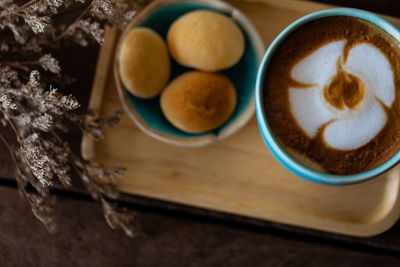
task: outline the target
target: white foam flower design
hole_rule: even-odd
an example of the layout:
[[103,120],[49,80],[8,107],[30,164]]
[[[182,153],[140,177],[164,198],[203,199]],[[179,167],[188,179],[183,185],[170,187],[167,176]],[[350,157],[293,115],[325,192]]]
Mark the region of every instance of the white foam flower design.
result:
[[[308,86],[304,88],[289,88],[289,96],[291,111],[298,124],[310,138],[315,137],[320,129],[324,126],[322,134],[325,141],[331,147],[342,150],[349,150],[358,148],[366,144],[380,132],[386,123],[387,115],[383,105],[390,108],[395,98],[395,89],[392,68],[386,56],[376,47],[367,43],[358,44],[351,48],[345,61],[343,54],[346,41],[342,40],[329,43],[323,46],[296,64],[291,71],[291,75],[294,80]],[[355,80],[360,81],[362,92],[358,92],[359,100],[355,106],[347,105],[337,106],[326,97],[326,91],[340,72],[344,72]],[[341,93],[349,94],[344,86]]]

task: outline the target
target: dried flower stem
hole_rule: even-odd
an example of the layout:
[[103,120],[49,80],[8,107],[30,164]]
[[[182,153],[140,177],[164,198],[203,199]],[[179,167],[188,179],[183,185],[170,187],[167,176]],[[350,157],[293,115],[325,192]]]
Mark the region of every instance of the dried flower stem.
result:
[[18,132],[17,128],[12,120],[13,119],[10,119],[6,112],[5,112],[3,108],[0,107],[0,111],[5,119],[6,119],[9,125],[10,125],[14,132],[18,140],[18,142],[21,142],[21,137],[19,131]]
[[57,41],[61,39],[65,36],[78,25],[78,22],[87,14],[94,4],[94,2],[97,0],[93,0],[80,15],[63,33],[59,36],[56,38],[56,42]]
[[7,62],[8,61],[2,62],[2,64],[22,70],[25,72],[29,72],[30,68],[26,65],[40,65],[40,63],[37,59],[36,61],[23,61]]
[[25,66],[20,62],[2,62],[2,64],[7,65],[11,67],[12,67],[16,68],[25,72],[29,72],[29,67]]
[[16,11],[18,11],[22,10],[35,3],[39,1],[37,0],[31,0],[27,2],[16,9]]
[[12,159],[15,164],[17,161],[14,154],[13,150],[10,145],[6,138],[5,138],[3,134],[0,133],[0,138],[4,144],[7,148]]
[[11,14],[24,18],[24,15],[20,13],[22,11],[33,4],[39,1],[40,0],[31,0],[20,6],[14,10],[12,9],[10,10],[6,10],[9,12],[4,12],[0,13],[0,18],[5,16]]

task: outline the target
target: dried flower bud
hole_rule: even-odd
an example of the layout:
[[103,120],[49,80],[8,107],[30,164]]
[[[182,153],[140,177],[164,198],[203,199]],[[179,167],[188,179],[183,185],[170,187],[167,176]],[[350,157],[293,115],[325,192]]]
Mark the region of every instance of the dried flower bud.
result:
[[26,193],[26,195],[30,204],[32,211],[36,218],[38,218],[46,227],[50,233],[54,233],[57,229],[56,224],[54,220],[55,215],[54,217],[55,209],[54,210],[55,202],[55,198],[51,196],[43,197],[39,195],[36,194]]
[[46,16],[43,16],[39,17],[35,15],[30,15],[26,14],[24,17],[26,23],[30,26],[34,33],[43,33],[48,26],[50,22],[50,17]]
[[33,133],[26,138],[21,141],[22,150],[27,161],[35,177],[41,182],[43,186],[48,186],[52,184],[52,178],[53,174],[50,166],[48,163],[48,156],[45,149],[41,146],[40,141],[39,135],[37,133]]
[[13,96],[12,95],[4,94],[0,96],[0,102],[1,104],[3,109],[6,110],[10,109],[15,110],[17,109],[17,105]]
[[13,82],[18,79],[18,75],[16,71],[12,70],[7,66],[3,67],[0,64],[0,84],[2,88],[10,87]]
[[32,125],[33,127],[42,131],[47,132],[51,130],[53,125],[53,119],[52,115],[48,114],[45,114],[36,118],[32,121]]
[[34,70],[30,73],[29,80],[26,87],[25,88],[27,94],[38,95],[43,91],[40,88],[40,75],[39,71],[35,70]]
[[49,54],[46,54],[43,56],[38,60],[40,64],[44,70],[49,71],[56,74],[60,73],[61,69],[57,60]]
[[94,22],[90,19],[85,19],[80,21],[74,31],[73,31],[69,34],[73,34],[80,30],[81,31],[92,36],[99,44],[102,44],[103,42],[103,30],[98,22]]
[[100,19],[104,19],[108,16],[112,16],[113,14],[113,1],[109,0],[94,0],[93,5],[90,11],[92,14],[100,18]]
[[74,110],[80,107],[80,105],[79,103],[73,95],[70,95],[66,96],[62,96],[60,100],[60,105],[62,105],[65,109],[70,110]]
[[117,228],[121,228],[125,233],[127,235],[132,238],[136,236],[141,234],[141,231],[136,219],[137,214],[133,212],[129,212],[124,209],[119,209],[114,205],[104,199],[101,199],[102,204],[103,208],[104,216],[109,226],[113,229]]
[[30,115],[26,113],[24,113],[20,114],[20,115],[16,117],[17,122],[21,125],[26,126],[24,125],[29,125],[31,123],[32,119]]
[[55,14],[57,13],[59,7],[63,4],[63,0],[44,0],[46,1],[41,1],[31,6],[31,10],[29,11],[37,11],[37,12],[42,14],[48,12]]

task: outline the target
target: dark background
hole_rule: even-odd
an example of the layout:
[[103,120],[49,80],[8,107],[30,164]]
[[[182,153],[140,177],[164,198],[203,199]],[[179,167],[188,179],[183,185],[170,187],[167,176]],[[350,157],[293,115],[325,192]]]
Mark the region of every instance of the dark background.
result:
[[[54,191],[58,198],[57,220],[60,231],[52,235],[47,232],[40,222],[34,218],[26,201],[19,196],[13,177],[12,162],[5,148],[0,144],[0,266],[241,266],[400,266],[400,223],[396,224],[388,231],[378,236],[369,238],[356,238],[337,235],[215,212],[139,197],[126,195],[122,197],[122,205],[138,211],[145,236],[132,240],[119,231],[113,231],[105,223],[100,206],[96,203],[78,187],[67,191],[59,189]],[[93,77],[99,47],[90,46],[86,48],[73,48],[58,54],[64,72],[76,77],[78,81],[71,89],[73,94],[77,95],[81,103],[87,104]],[[396,0],[347,0],[324,0],[319,2],[359,8],[390,15],[400,17],[400,3]],[[69,139],[74,145],[75,150],[79,150],[80,134],[77,130],[69,134]],[[1,130],[12,139],[11,133]]]

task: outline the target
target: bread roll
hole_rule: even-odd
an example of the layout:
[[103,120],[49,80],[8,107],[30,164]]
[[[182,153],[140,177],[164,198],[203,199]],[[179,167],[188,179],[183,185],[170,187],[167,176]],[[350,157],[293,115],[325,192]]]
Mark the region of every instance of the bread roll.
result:
[[127,90],[137,97],[144,98],[150,98],[158,95],[165,86],[168,81],[170,74],[170,61],[167,47],[164,41],[156,32],[149,28],[141,27],[136,27],[128,33],[122,43],[119,55],[119,66],[120,76],[123,84]]
[[235,109],[236,101],[236,92],[234,86],[228,78],[222,74],[208,73],[197,71],[193,71],[182,74],[171,82],[162,93],[161,98],[161,108],[168,121],[180,130],[190,133],[200,133],[212,130],[220,126],[227,121]]
[[167,37],[168,46],[172,57],[180,64],[189,67],[195,68],[204,71],[213,72],[232,67],[239,61],[243,54],[245,46],[244,38],[242,32],[232,19],[222,14],[211,11],[202,10],[190,12],[177,19],[171,26],[168,32]]

